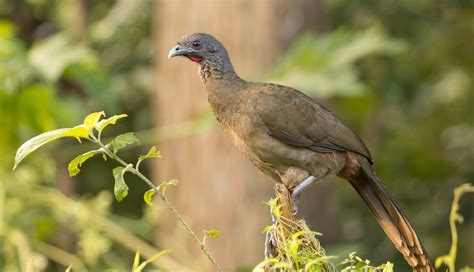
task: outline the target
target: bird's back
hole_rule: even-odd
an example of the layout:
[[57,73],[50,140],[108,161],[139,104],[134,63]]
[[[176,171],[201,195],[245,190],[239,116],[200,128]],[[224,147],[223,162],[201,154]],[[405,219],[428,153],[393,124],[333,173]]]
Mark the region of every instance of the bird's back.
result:
[[287,144],[302,147],[306,147],[316,152],[343,152],[348,151],[360,154],[365,157],[370,161],[372,160],[370,152],[362,141],[353,131],[331,112],[312,98],[292,88],[280,85],[267,83],[254,83],[247,86],[254,102],[256,112],[263,121],[271,134],[276,138]]

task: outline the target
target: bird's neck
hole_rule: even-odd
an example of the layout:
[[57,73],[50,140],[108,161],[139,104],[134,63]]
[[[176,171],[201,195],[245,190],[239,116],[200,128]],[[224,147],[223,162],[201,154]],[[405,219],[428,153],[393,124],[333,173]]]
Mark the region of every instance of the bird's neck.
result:
[[220,67],[201,65],[199,73],[204,84],[210,106],[220,123],[227,123],[230,118],[229,114],[233,112],[234,108],[238,106],[239,94],[246,82],[238,76],[231,65],[225,65]]
[[199,74],[204,85],[208,96],[208,100],[211,107],[218,119],[223,121],[229,119],[227,115],[236,106],[242,86],[245,85],[245,81],[240,78],[235,71],[228,56],[221,55],[211,59],[204,60],[200,65]]
[[246,82],[242,79],[233,70],[225,73],[221,73],[213,71],[207,78],[203,79],[204,84],[211,106],[216,103],[221,104],[225,104],[230,103],[234,98],[238,96],[239,92],[242,88],[245,83]]
[[217,58],[210,60],[205,60],[200,64],[199,74],[201,79],[204,84],[207,91],[209,95],[217,95],[226,93],[230,91],[235,84],[232,84],[243,81],[237,74],[234,69],[231,63],[229,57],[226,58]]
[[213,81],[218,80],[230,80],[239,79],[228,56],[224,56],[220,57],[216,57],[212,59],[205,59],[201,64],[199,70],[199,74],[202,81],[206,84]]

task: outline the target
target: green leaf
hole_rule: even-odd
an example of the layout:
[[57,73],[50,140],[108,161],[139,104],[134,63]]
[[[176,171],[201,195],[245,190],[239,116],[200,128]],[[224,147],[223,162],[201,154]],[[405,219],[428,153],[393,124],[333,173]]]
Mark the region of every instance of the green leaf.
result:
[[82,126],[78,126],[73,128],[64,128],[51,131],[43,133],[30,139],[20,146],[16,153],[15,159],[15,163],[13,169],[14,171],[19,163],[27,156],[42,146],[48,143],[61,138],[68,137],[76,137],[80,142],[80,138],[88,138],[88,134],[86,129]]
[[146,155],[140,155],[139,157],[139,161],[142,161],[148,158],[159,157],[160,159],[161,155],[159,151],[158,152],[155,146],[152,146]]
[[262,231],[263,234],[268,232],[272,230],[273,228],[273,226],[266,226]]
[[158,258],[166,254],[171,251],[170,249],[166,249],[166,250],[161,251],[150,258],[141,263],[133,272],[139,272],[143,271],[143,270],[146,266],[154,261]]
[[118,152],[118,150],[122,149],[128,145],[135,143],[139,143],[139,141],[137,137],[135,136],[133,132],[131,132],[127,133],[121,134],[115,137],[115,139],[110,142],[111,147],[112,146],[114,154]]
[[152,146],[146,155],[140,155],[138,159],[137,165],[137,169],[138,169],[141,162],[146,159],[149,158],[157,157],[160,158],[161,156],[160,152],[158,151],[157,150],[155,146]]
[[133,166],[130,164],[126,167],[117,167],[113,169],[113,174],[115,181],[114,190],[114,194],[117,201],[121,201],[122,200],[128,195],[128,191],[129,189],[126,183],[125,184],[124,176],[125,172],[129,171]]
[[84,122],[83,122],[86,128],[90,131],[94,128],[94,127],[99,121],[102,116],[106,117],[105,116],[105,112],[103,111],[99,112],[96,112],[92,113],[85,117]]
[[80,142],[81,142],[80,138],[84,138],[87,139],[89,138],[89,134],[87,128],[83,125],[79,125],[67,130],[61,137],[74,137]]
[[77,156],[68,164],[68,168],[69,176],[71,177],[76,175],[80,172],[80,168],[79,167],[87,160],[97,154],[103,152],[100,150],[93,150]]
[[112,124],[116,124],[117,120],[124,118],[128,116],[127,114],[123,114],[119,115],[115,115],[107,119],[104,119],[96,123],[95,126],[98,132],[101,133],[103,129],[107,126]]
[[155,193],[155,189],[151,189],[147,191],[146,191],[144,195],[144,200],[149,206],[153,206],[152,198]]
[[214,239],[218,239],[217,238],[220,233],[220,231],[216,230],[204,230],[205,235],[210,238]]
[[138,269],[140,259],[140,255],[139,250],[137,250],[135,255],[134,260],[132,271],[136,271],[137,267]]

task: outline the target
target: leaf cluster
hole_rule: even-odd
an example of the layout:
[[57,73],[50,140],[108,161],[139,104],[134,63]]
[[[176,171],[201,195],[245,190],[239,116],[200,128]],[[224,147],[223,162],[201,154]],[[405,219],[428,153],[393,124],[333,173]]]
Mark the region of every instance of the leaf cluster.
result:
[[[107,161],[107,157],[117,159],[116,155],[119,150],[123,149],[132,144],[139,144],[139,140],[132,131],[117,136],[107,143],[102,143],[101,136],[104,129],[110,125],[114,125],[120,119],[127,117],[126,114],[115,115],[105,119],[105,113],[103,111],[92,113],[86,116],[82,124],[76,126],[71,128],[63,128],[43,133],[25,142],[18,150],[15,157],[15,163],[13,168],[14,170],[23,159],[36,150],[46,144],[62,138],[76,138],[81,144],[84,139],[98,144],[100,148],[86,152],[77,156],[68,163],[68,172],[71,177],[80,173],[81,167],[87,160],[97,155],[102,155],[103,159]],[[112,172],[115,181],[114,190],[115,198],[119,201],[123,200],[128,194],[129,188],[125,182],[124,175],[128,172],[138,172],[140,163],[147,159],[161,157],[160,153],[154,145],[145,155],[140,155],[135,166],[132,164],[128,164],[114,168]],[[145,193],[144,198],[146,203],[151,206],[152,204],[151,198],[157,189],[153,188]],[[176,184],[176,180],[173,180],[163,185]]]
[[[206,236],[200,240],[190,226],[172,204],[165,197],[165,189],[170,185],[177,186],[177,180],[173,179],[156,186],[146,177],[139,170],[140,163],[149,158],[157,158],[161,157],[160,153],[155,146],[151,147],[147,153],[139,156],[135,165],[124,161],[117,155],[119,151],[132,144],[139,143],[138,138],[131,132],[120,134],[107,143],[103,143],[101,139],[101,135],[104,129],[108,126],[116,123],[118,120],[127,116],[126,114],[117,115],[101,120],[105,116],[105,112],[101,111],[92,113],[85,117],[83,123],[72,128],[63,128],[43,133],[25,142],[17,151],[15,159],[14,170],[23,159],[36,150],[46,144],[61,138],[70,137],[75,138],[81,143],[85,139],[99,146],[97,150],[92,150],[77,156],[69,163],[68,167],[69,175],[72,176],[79,174],[81,165],[89,159],[101,153],[105,161],[109,157],[122,165],[113,169],[112,173],[115,181],[114,190],[114,194],[117,201],[123,200],[128,194],[129,188],[125,181],[124,177],[126,173],[131,173],[137,176],[146,183],[151,189],[145,192],[143,197],[147,205],[152,206],[152,198],[155,193],[158,193],[161,199],[174,214],[202,251],[212,263],[218,271],[222,271],[219,265],[211,255],[204,244],[206,237],[216,239],[220,231],[214,230],[208,231],[204,231]],[[139,253],[137,253],[132,271],[142,271],[146,265],[167,252],[163,251],[140,264],[139,263]],[[93,237],[97,233],[93,233],[87,237]]]

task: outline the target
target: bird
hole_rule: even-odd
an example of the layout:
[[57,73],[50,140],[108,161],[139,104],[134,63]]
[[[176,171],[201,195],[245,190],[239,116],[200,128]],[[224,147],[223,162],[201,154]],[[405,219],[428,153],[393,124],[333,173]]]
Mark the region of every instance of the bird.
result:
[[331,111],[311,97],[291,87],[271,83],[251,82],[242,79],[236,72],[231,62],[228,52],[222,43],[210,34],[204,33],[194,33],[183,37],[169,52],[168,58],[185,57],[199,65],[198,74],[206,90],[209,104],[220,126],[240,152],[259,169],[277,182],[289,186],[294,204],[305,189],[328,176],[335,175],[347,179],[373,213],[377,221],[395,246],[415,272],[428,272],[435,271],[426,251],[416,233],[392,196],[375,174],[372,155],[359,136]]

